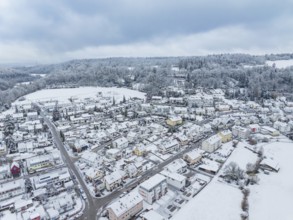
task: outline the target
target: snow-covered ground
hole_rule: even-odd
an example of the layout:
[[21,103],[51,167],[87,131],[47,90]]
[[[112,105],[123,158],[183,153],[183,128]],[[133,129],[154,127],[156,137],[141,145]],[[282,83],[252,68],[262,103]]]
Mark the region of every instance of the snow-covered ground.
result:
[[[269,158],[274,158],[274,160],[279,162],[280,170],[278,173],[271,172],[267,175],[261,172],[259,175],[260,180],[258,185],[250,185],[249,206],[249,219],[254,220],[264,219],[269,220],[279,219],[286,220],[291,220],[293,216],[292,212],[293,196],[293,179],[292,172],[293,162],[292,158],[293,152],[293,142],[283,137],[280,141],[258,145],[263,146],[265,155]],[[215,220],[229,220],[240,219],[242,194],[240,190],[234,186],[219,182],[217,176],[221,174],[221,170],[214,179],[194,198],[185,205],[179,212],[174,215],[173,219],[178,220],[183,219],[190,220],[194,219]],[[254,163],[257,159],[257,155],[251,151],[245,148],[246,143],[240,142],[237,147],[225,163],[223,167],[233,161],[237,163],[242,169],[246,169],[246,163]]]
[[143,99],[145,98],[145,93],[140,92],[135,90],[131,90],[126,88],[106,87],[80,87],[79,88],[75,88],[53,89],[46,89],[42,90],[26,95],[25,97],[27,101],[37,101],[56,100],[64,102],[69,102],[69,98],[73,97],[81,99],[88,98],[95,98],[99,92],[102,92],[103,96],[106,97],[115,97],[115,100],[118,102],[123,100],[123,95],[127,99],[131,97],[135,97]]
[[[218,177],[221,173],[220,171],[213,180],[196,196],[183,207],[179,212],[174,215],[173,219],[178,220],[184,219],[185,220],[199,219],[210,220],[231,220],[240,219],[241,209],[240,205],[242,199],[242,195],[241,191],[237,188],[218,181]],[[237,163],[243,169],[245,169],[248,162],[255,162],[257,156],[249,150],[245,148],[245,143],[240,142],[229,158],[228,158],[223,167],[233,161]],[[231,145],[231,142],[224,144],[227,145]]]
[[217,178],[214,178],[210,184],[204,189],[194,198],[185,205],[180,211],[176,213],[172,219],[177,220],[191,220],[195,219],[210,220],[231,220],[240,219],[240,203],[242,195],[240,190],[220,182],[218,182]]
[[291,66],[293,66],[293,59],[289,59],[291,60],[282,60],[270,61],[266,61],[266,64],[270,66],[273,66],[271,65],[275,64],[277,68],[285,68]]
[[270,173],[270,175],[261,174],[259,175],[260,181],[258,185],[250,186],[249,207],[250,220],[257,220],[261,219],[272,220],[278,219],[287,220],[292,220],[293,218],[292,206],[293,202],[293,175],[292,177],[293,162],[292,158],[293,152],[293,143],[288,140],[285,142],[277,142],[271,143],[263,146],[265,155],[271,155],[275,160],[279,162],[280,169],[278,173]]

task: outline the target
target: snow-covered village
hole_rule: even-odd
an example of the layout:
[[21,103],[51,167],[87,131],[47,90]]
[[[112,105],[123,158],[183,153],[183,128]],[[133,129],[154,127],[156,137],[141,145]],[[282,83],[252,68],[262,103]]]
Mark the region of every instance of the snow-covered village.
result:
[[121,0],[115,1],[79,0],[0,0],[0,220],[293,220],[293,31],[293,1],[242,0],[238,1],[224,0],[220,1]]
[[[41,219],[73,219],[77,218],[121,220],[130,218],[150,220],[163,219],[191,219],[194,214],[199,219],[233,219],[248,215],[253,219],[269,219],[276,213],[275,219],[282,211],[289,212],[292,197],[290,189],[293,180],[290,176],[292,164],[291,156],[293,151],[292,135],[293,123],[293,102],[287,101],[285,97],[267,100],[261,105],[256,102],[227,99],[222,89],[196,89],[190,94],[177,87],[170,87],[163,91],[164,96],[153,96],[148,100],[143,92],[121,88],[80,87],[78,88],[46,89],[30,94],[14,102],[9,110],[1,114],[1,177],[0,217],[6,219],[26,220]],[[288,201],[281,207],[275,207],[275,201]],[[212,212],[205,210],[206,206],[216,207]],[[267,216],[267,209],[276,210]],[[167,96],[171,91],[174,96]]]

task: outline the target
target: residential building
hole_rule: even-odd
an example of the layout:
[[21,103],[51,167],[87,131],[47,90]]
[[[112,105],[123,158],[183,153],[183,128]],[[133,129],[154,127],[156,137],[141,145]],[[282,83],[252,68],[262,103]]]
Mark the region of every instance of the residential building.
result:
[[221,145],[222,144],[221,139],[218,135],[214,135],[202,142],[202,150],[209,152],[212,152],[219,148]]
[[179,144],[177,140],[173,139],[171,140],[165,140],[161,142],[159,146],[158,146],[161,153],[164,154],[170,153],[175,150],[178,150],[179,148]]
[[157,212],[153,210],[148,210],[150,211],[144,212],[141,214],[140,213],[140,217],[143,219],[141,220],[166,220],[168,219],[164,217]]
[[9,171],[9,165],[7,164],[2,164],[0,167],[0,179],[2,179],[6,178],[10,176]]
[[217,173],[220,168],[220,164],[217,162],[212,160],[206,159],[204,159],[202,164],[198,166],[199,171],[200,170],[214,175],[215,174]]
[[122,138],[119,138],[113,141],[113,147],[121,149],[129,147],[128,146],[128,140],[124,137],[120,137]]
[[238,126],[233,126],[232,129],[232,133],[234,137],[237,137],[243,139],[247,139],[249,137],[250,131],[249,129]]
[[32,177],[31,180],[33,184],[35,189],[39,189],[48,186],[60,186],[66,182],[70,181],[71,179],[70,173],[69,172],[67,168],[63,168],[63,169],[47,173]]
[[142,144],[138,145],[138,146],[134,148],[133,153],[138,156],[143,156],[147,151],[146,150],[146,146]]
[[49,167],[53,165],[53,160],[52,156],[48,154],[49,155],[34,156],[36,157],[29,158],[25,161],[27,162],[27,166],[29,173],[31,173],[35,172],[40,169],[42,169],[46,167]]
[[39,119],[38,118],[38,113],[36,112],[28,112],[27,115],[27,119],[31,121]]
[[110,148],[112,149],[108,149],[106,152],[106,154],[107,158],[111,159],[116,160],[120,158],[121,158],[122,154],[121,150],[116,148]]
[[33,152],[33,151],[35,147],[33,142],[19,142],[18,145],[18,152],[21,153],[29,152]]
[[174,135],[177,140],[179,141],[180,145],[184,145],[188,144],[189,140],[189,138],[185,135],[182,133],[178,133],[180,134],[176,134]]
[[78,139],[76,140],[75,140],[74,144],[72,149],[73,149],[74,152],[81,152],[89,148],[89,143],[86,141],[82,139]]
[[15,177],[19,176],[21,172],[21,169],[19,163],[15,162],[12,162],[11,167],[10,165],[10,170],[11,174]]
[[140,212],[143,208],[143,198],[136,191],[132,191],[132,192],[126,195],[117,201],[116,201],[107,207],[108,212],[110,220],[124,220],[133,219],[136,214]]
[[110,174],[105,176],[104,178],[105,186],[108,191],[111,191],[116,188],[119,187],[122,182],[122,180],[123,176],[121,175],[120,171],[115,171]]
[[274,128],[278,130],[282,133],[286,133],[290,132],[291,129],[289,124],[284,122],[278,121],[276,121],[273,126]]
[[268,134],[272,136],[279,136],[280,132],[275,129],[271,127],[267,126],[263,126],[261,129],[261,133],[264,134]]
[[229,130],[225,130],[218,133],[218,134],[221,139],[222,143],[224,143],[228,142],[232,140],[232,132]]
[[86,151],[81,154],[80,161],[88,165],[89,166],[98,165],[100,162],[100,160],[97,153],[88,151]]
[[207,107],[205,108],[206,112],[207,113],[205,114],[209,116],[214,115],[215,111],[215,108],[213,107]]
[[177,159],[175,160],[164,168],[167,171],[173,173],[183,173],[187,171],[187,163],[182,159]]
[[174,126],[182,124],[183,121],[181,117],[179,116],[171,116],[173,117],[169,117],[166,121],[167,124],[171,126]]
[[17,196],[22,194],[25,193],[25,187],[24,180],[22,179],[18,179],[20,180],[15,180],[13,181],[0,184],[0,201],[1,201]]
[[104,172],[100,169],[92,167],[91,167],[85,171],[85,175],[86,179],[87,179],[92,182],[93,181],[95,181],[97,179],[102,179],[103,175],[104,177]]
[[6,152],[6,146],[4,142],[1,142],[1,138],[0,140],[0,155],[4,155]]
[[257,124],[251,124],[247,126],[249,127],[247,128],[249,128],[251,133],[256,133],[260,132],[260,126]]
[[183,158],[188,164],[192,165],[197,163],[200,162],[200,161],[202,157],[202,155],[199,150],[194,150],[189,152],[185,154],[184,154]]
[[151,204],[162,197],[162,196],[166,194],[168,189],[167,188],[167,182],[166,177],[160,174],[157,174],[153,176],[139,185],[139,192],[140,194],[147,203]]
[[163,171],[159,173],[166,177],[167,183],[172,186],[176,188],[177,189],[181,189],[185,187],[186,185],[186,180],[187,178],[183,175],[177,173],[166,171],[168,170],[163,170]]
[[219,105],[217,105],[216,108],[218,111],[229,111],[230,110],[230,106],[229,105],[221,104]]

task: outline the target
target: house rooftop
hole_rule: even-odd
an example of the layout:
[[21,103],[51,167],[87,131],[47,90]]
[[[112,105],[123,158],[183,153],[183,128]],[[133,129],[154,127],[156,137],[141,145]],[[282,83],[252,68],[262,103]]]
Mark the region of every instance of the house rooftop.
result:
[[104,177],[106,182],[109,184],[111,184],[121,179],[122,177],[122,176],[119,171],[116,171]]
[[198,150],[195,150],[191,151],[185,154],[185,155],[189,157],[193,160],[197,158],[203,156],[201,154]]
[[140,184],[140,188],[141,187],[147,190],[151,190],[152,188],[156,186],[162,182],[166,180],[166,179],[163,175],[159,174],[157,174],[153,176],[149,179]]
[[187,179],[186,178],[186,177],[180,174],[173,172],[171,172],[164,170],[160,172],[163,176],[170,178],[177,181],[181,182]]
[[110,209],[114,212],[117,217],[122,215],[129,210],[134,207],[139,203],[143,201],[142,197],[141,197],[137,191],[133,191],[123,197],[117,201],[108,206],[108,209]]
[[163,220],[167,219],[165,218],[161,215],[155,211],[154,210],[150,210],[150,211],[142,213],[140,216],[144,218],[142,219],[149,220]]

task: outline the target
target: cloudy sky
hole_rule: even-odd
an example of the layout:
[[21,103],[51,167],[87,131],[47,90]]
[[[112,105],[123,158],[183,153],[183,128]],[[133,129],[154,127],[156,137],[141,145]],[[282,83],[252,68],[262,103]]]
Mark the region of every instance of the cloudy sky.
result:
[[0,63],[48,63],[59,62],[72,59],[126,56],[130,57],[137,56],[173,56],[204,55],[214,53],[227,53],[242,52],[256,54],[270,53],[293,52],[293,0],[220,0],[86,0],[0,0]]

